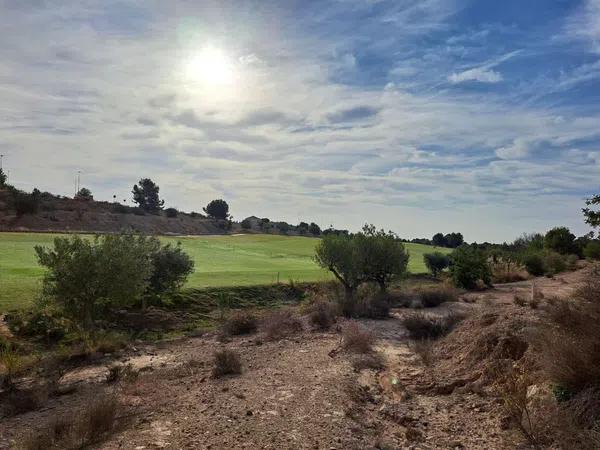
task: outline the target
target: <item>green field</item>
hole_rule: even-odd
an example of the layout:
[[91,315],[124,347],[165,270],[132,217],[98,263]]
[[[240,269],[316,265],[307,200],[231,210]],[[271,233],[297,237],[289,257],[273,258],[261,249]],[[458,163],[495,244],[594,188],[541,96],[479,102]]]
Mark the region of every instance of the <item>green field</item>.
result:
[[[318,239],[305,237],[289,237],[277,235],[236,235],[228,236],[180,237],[176,238],[164,237],[160,239],[166,242],[180,241],[185,250],[192,256],[196,264],[195,272],[189,278],[187,286],[193,287],[269,284],[277,281],[288,282],[291,278],[295,281],[315,281],[329,279],[329,274],[316,266],[312,259]],[[52,245],[52,241],[56,234],[26,233],[0,233],[0,312],[30,304],[39,291],[44,271],[37,264],[33,249],[35,245]],[[408,269],[413,273],[421,273],[426,271],[423,261],[423,253],[433,251],[432,247],[418,244],[406,244],[411,256]]]

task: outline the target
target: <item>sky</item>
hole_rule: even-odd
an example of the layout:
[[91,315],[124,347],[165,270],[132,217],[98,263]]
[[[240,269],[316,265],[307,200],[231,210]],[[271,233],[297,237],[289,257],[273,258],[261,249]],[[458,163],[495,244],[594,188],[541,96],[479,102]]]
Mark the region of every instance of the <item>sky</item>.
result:
[[589,232],[581,213],[585,198],[600,192],[600,0],[332,0],[256,1],[111,0],[0,0],[0,152],[11,183],[24,190],[38,189],[72,197],[77,171],[81,172],[81,185],[90,188],[97,200],[131,200],[132,185],[146,176],[159,183],[166,206],[198,212],[212,199],[224,198],[236,220],[252,215],[296,223],[301,220],[355,230],[367,221],[409,238],[459,231],[471,242],[512,240],[523,232],[541,232],[563,224],[579,235]]

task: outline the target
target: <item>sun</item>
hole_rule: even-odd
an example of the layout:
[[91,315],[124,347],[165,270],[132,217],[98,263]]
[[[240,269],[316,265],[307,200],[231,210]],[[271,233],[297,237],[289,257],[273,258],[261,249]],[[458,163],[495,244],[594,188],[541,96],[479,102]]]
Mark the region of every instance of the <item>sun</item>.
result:
[[226,85],[234,84],[235,78],[235,65],[227,54],[219,48],[210,46],[203,49],[198,52],[191,55],[187,61],[185,70],[186,78],[190,81],[200,83],[211,86]]

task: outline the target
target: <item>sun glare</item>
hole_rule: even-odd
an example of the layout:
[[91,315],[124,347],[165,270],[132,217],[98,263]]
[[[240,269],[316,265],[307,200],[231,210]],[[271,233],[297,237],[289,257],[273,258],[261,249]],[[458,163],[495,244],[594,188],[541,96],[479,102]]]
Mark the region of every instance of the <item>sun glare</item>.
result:
[[206,47],[190,57],[187,63],[186,70],[186,75],[189,81],[196,82],[212,86],[233,84],[235,77],[235,67],[228,55],[219,48],[211,47]]

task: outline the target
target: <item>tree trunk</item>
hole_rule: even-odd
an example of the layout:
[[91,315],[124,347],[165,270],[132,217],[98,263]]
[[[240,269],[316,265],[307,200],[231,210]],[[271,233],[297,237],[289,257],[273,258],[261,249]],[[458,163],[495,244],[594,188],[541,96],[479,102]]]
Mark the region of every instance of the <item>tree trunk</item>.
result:
[[345,291],[344,303],[342,306],[342,311],[343,315],[347,317],[353,317],[355,310],[354,300],[355,288],[351,286],[344,285]]
[[387,287],[385,281],[381,280],[379,281],[378,282],[381,294],[385,294],[387,291]]

